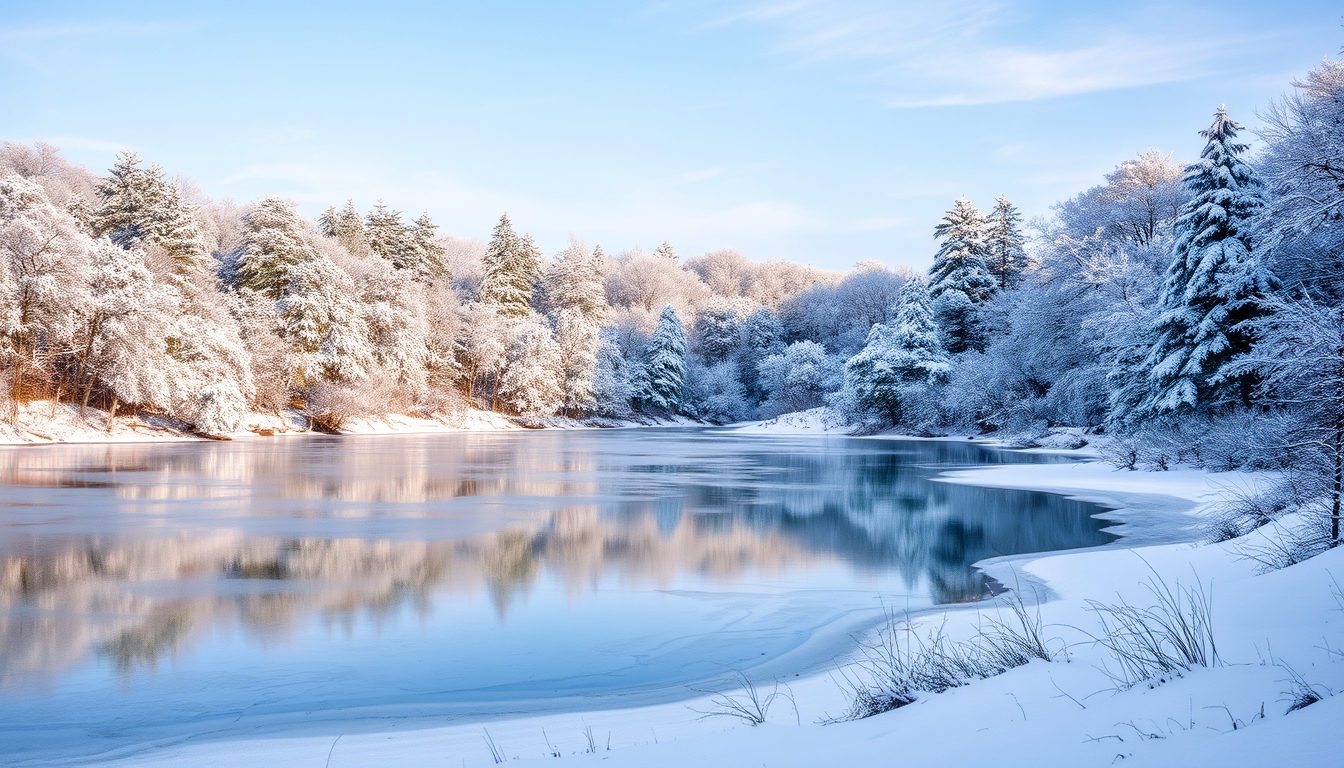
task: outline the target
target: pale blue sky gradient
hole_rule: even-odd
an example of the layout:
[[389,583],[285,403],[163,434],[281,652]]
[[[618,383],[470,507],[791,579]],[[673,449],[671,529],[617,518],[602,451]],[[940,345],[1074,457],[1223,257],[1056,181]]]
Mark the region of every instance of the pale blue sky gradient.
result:
[[72,157],[102,171],[120,146],[192,177],[209,195],[246,200],[269,192],[295,198],[309,217],[350,196],[363,208],[379,198],[414,215],[427,208],[446,232],[484,238],[503,210],[552,253],[573,233],[612,252],[670,240],[682,255],[731,246],[756,259],[780,257],[837,269],[867,258],[926,267],[933,253],[932,227],[953,199],[965,193],[984,208],[1005,193],[1030,216],[1046,214],[1052,203],[1094,184],[1118,162],[1150,146],[1193,159],[1201,147],[1197,134],[1221,103],[1244,124],[1299,75],[1344,44],[1337,2],[1011,3],[745,1],[400,3],[160,2],[129,3],[11,2],[0,5],[0,138],[55,141]]

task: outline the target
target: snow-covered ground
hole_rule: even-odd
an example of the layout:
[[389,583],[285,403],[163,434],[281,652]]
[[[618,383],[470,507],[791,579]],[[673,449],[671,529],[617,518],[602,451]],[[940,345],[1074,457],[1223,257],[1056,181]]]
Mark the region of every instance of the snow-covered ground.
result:
[[[1160,473],[1129,472],[1094,463],[1001,466],[950,473],[946,481],[1062,492],[1107,503],[1127,536],[1117,545],[1096,550],[1041,555],[986,563],[992,575],[1028,596],[1048,596],[1038,608],[1052,644],[1067,648],[1068,660],[1040,661],[939,694],[923,694],[911,705],[863,720],[820,726],[818,719],[844,710],[846,701],[832,673],[783,680],[795,703],[777,698],[766,723],[756,728],[728,718],[699,718],[715,706],[707,695],[686,703],[620,710],[526,716],[493,722],[462,721],[413,730],[392,719],[316,730],[302,735],[267,734],[240,740],[168,745],[122,759],[123,765],[493,765],[491,746],[510,764],[566,763],[620,766],[753,765],[779,766],[996,765],[1337,765],[1341,741],[1335,724],[1344,716],[1344,698],[1329,695],[1344,685],[1344,595],[1344,551],[1336,550],[1284,570],[1265,573],[1241,553],[1244,542],[1196,545],[1204,509],[1228,488],[1254,478],[1184,470]],[[1100,628],[1091,601],[1150,606],[1153,579],[1188,586],[1198,581],[1213,599],[1213,629],[1221,664],[1121,690],[1100,667],[1109,658],[1086,634]],[[949,608],[917,618],[918,633],[942,624],[950,637],[968,637],[1001,607],[981,604]],[[1293,671],[1325,699],[1288,714]],[[770,691],[774,681],[757,681]]]
[[732,426],[732,431],[742,434],[761,435],[804,435],[827,434],[848,435],[852,429],[827,407],[818,407],[806,411],[784,414],[771,419]]
[[[74,404],[36,401],[20,405],[16,419],[10,414],[0,415],[0,444],[20,444],[58,442],[91,443],[209,439],[192,432],[190,425],[168,418],[128,413],[119,414],[108,430],[108,412],[90,407],[82,411]],[[442,432],[515,430],[523,428],[501,414],[475,409],[467,409],[461,412],[433,419],[400,414],[350,419],[341,428],[343,434],[400,434]],[[295,411],[286,411],[281,415],[254,412],[247,415],[243,430],[227,435],[228,439],[240,439],[303,434],[311,432],[307,419]]]

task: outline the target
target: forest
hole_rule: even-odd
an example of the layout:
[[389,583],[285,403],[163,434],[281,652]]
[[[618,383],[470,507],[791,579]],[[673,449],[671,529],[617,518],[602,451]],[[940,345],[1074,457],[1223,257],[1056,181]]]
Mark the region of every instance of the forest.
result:
[[236,432],[250,413],[294,410],[332,431],[352,417],[388,413],[443,414],[478,407],[538,425],[573,419],[598,424],[689,419],[721,425],[817,408],[855,432],[898,431],[917,435],[992,434],[1010,444],[1033,445],[1047,438],[1099,442],[1109,459],[1128,468],[1163,469],[1176,464],[1281,470],[1282,481],[1245,502],[1223,522],[1229,537],[1303,506],[1321,512],[1297,540],[1305,553],[1338,543],[1344,455],[1344,63],[1327,59],[1262,111],[1254,137],[1220,107],[1200,135],[1204,145],[1191,163],[1154,148],[1124,160],[1097,185],[1055,205],[1049,216],[1027,222],[1006,196],[984,207],[959,198],[931,229],[932,266],[926,274],[864,261],[845,274],[723,250],[682,257],[670,245],[611,253],[577,238],[549,257],[505,214],[485,241],[440,234],[428,212],[415,219],[380,202],[367,212],[339,202],[310,222],[280,196],[245,202],[209,199],[192,181],[123,151],[104,177],[67,160],[50,144],[5,143],[0,158],[0,396],[11,420],[21,404],[39,400],[172,416],[211,436]]

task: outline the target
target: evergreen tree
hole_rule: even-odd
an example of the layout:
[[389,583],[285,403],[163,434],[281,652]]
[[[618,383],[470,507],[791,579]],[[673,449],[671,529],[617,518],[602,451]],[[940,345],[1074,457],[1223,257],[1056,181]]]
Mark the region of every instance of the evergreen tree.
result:
[[166,179],[160,166],[156,164],[144,169],[134,151],[118,153],[116,163],[96,190],[102,201],[91,217],[95,235],[108,235],[116,245],[126,248],[149,244],[160,245],[182,268],[193,269],[204,266],[209,254],[194,211],[182,200],[177,187]]
[[501,218],[493,233],[484,258],[485,273],[480,288],[481,300],[496,307],[501,315],[508,317],[521,317],[529,311],[535,283],[541,270],[541,255],[530,236],[519,237],[514,231],[506,213]]
[[1020,229],[1021,215],[1018,209],[1003,195],[996,199],[995,207],[988,216],[985,230],[986,238],[987,265],[991,274],[998,279],[999,290],[1006,290],[1014,281],[1025,265],[1025,253],[1023,249],[1023,237]]
[[760,385],[758,368],[760,363],[771,355],[782,353],[785,348],[785,329],[779,316],[768,308],[762,307],[749,314],[739,325],[739,337],[736,355],[744,386],[753,403],[758,402],[768,394]]
[[863,350],[848,361],[845,367],[846,385],[860,407],[883,414],[893,424],[900,422],[902,394],[911,386],[932,384],[946,379],[950,371],[950,362],[940,340],[939,330],[934,319],[929,292],[923,281],[917,277],[911,279],[903,286],[898,298],[897,316],[891,324],[877,324],[871,330]]
[[241,287],[255,290],[273,299],[279,299],[289,284],[291,271],[296,265],[314,259],[316,254],[303,237],[304,224],[287,200],[269,195],[244,217],[245,229],[243,251],[237,263]]
[[594,381],[601,342],[599,326],[590,321],[578,308],[565,308],[560,311],[556,319],[554,333],[559,358],[558,367],[563,395],[562,407],[571,416],[577,416],[591,408],[595,402]]
[[663,310],[656,328],[645,350],[643,365],[640,371],[636,397],[643,405],[665,412],[676,413],[681,411],[685,403],[687,356],[687,340],[682,323],[671,305],[667,305]]
[[426,210],[412,224],[411,235],[414,246],[414,263],[402,265],[394,262],[399,268],[411,269],[419,281],[429,283],[437,279],[451,279],[449,271],[443,260],[447,250],[437,240],[437,227]]
[[981,326],[978,308],[994,294],[997,285],[986,263],[986,218],[967,198],[959,198],[935,228],[935,235],[941,242],[929,272],[929,291],[935,302],[935,312],[949,352],[958,353],[971,349],[982,350],[987,340]]
[[678,256],[669,242],[665,240],[659,247],[655,249],[655,255],[673,262],[677,262],[679,258]]
[[608,309],[605,290],[605,259],[599,247],[590,252],[582,242],[572,239],[569,246],[548,265],[542,277],[541,284],[546,311],[557,319],[564,310],[576,310],[589,322],[599,327],[604,322]]
[[319,229],[324,236],[335,238],[352,254],[361,257],[369,256],[370,246],[363,220],[355,208],[351,199],[338,211],[333,205],[318,218]]
[[1187,167],[1183,180],[1194,196],[1183,208],[1176,222],[1173,259],[1166,274],[1149,348],[1140,369],[1147,374],[1142,398],[1133,412],[1115,414],[1123,422],[1137,417],[1171,415],[1233,403],[1248,404],[1256,381],[1250,372],[1229,374],[1225,366],[1250,350],[1254,338],[1250,321],[1258,317],[1260,301],[1274,290],[1276,282],[1251,251],[1252,218],[1263,208],[1260,180],[1241,156],[1248,147],[1235,141],[1240,127],[1220,107],[1210,128],[1200,133],[1208,140],[1200,160]]

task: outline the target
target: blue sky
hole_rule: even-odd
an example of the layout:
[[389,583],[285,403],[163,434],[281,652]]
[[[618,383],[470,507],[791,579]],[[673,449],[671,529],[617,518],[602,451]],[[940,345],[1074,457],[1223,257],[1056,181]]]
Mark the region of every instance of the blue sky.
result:
[[1188,160],[1199,153],[1198,135],[1220,103],[1244,124],[1307,69],[1344,46],[1343,7],[1334,2],[1028,3],[871,2],[852,0],[418,3],[10,2],[0,3],[0,138],[52,141],[100,171],[120,146],[190,176],[210,195],[246,200],[269,192],[295,198],[309,217],[350,196],[363,208],[379,198],[414,215],[426,208],[446,232],[484,238],[502,211],[553,253],[573,234],[613,251],[670,240],[682,255],[731,246],[756,259],[779,257],[840,269],[864,259],[926,267],[933,253],[932,227],[951,201],[964,193],[983,207],[1005,193],[1030,216],[1047,214],[1050,204],[1096,183],[1119,161],[1151,146]]

